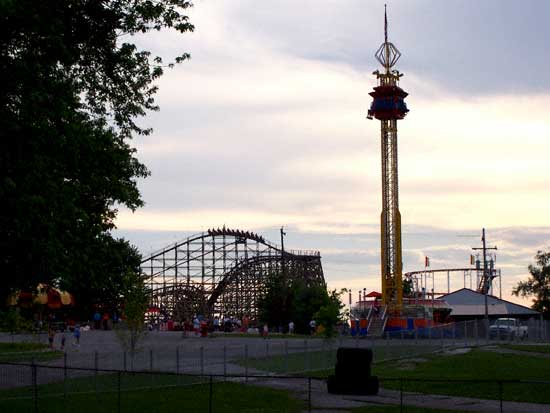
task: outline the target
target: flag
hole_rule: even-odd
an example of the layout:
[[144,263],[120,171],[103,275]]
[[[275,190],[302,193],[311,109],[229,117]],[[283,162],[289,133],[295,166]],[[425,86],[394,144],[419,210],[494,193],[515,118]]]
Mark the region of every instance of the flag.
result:
[[426,256],[425,259],[425,267],[429,267],[430,265],[430,261],[429,257]]

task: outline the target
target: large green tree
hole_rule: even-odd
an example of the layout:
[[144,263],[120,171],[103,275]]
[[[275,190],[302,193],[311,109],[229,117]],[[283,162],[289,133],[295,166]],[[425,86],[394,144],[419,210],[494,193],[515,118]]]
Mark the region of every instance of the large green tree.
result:
[[[139,48],[133,43],[133,35],[169,28],[182,33],[193,30],[184,11],[191,5],[187,0],[144,1],[122,0],[0,0],[0,72],[2,76],[0,99],[0,231],[0,298],[19,288],[33,288],[38,282],[57,283],[70,290],[79,290],[85,302],[113,298],[108,288],[124,282],[121,278],[129,271],[135,271],[140,254],[124,240],[114,240],[111,234],[119,205],[134,210],[143,204],[136,181],[150,173],[138,160],[130,141],[133,136],[151,133],[150,129],[139,127],[136,121],[148,111],[158,109],[153,98],[157,89],[154,82],[163,74],[163,59]],[[179,63],[190,56],[184,54],[173,58],[173,63]]]
[[272,327],[282,327],[286,329],[290,321],[293,321],[295,325],[295,332],[303,334],[308,334],[310,330],[309,324],[311,320],[315,320],[315,315],[319,310],[325,306],[330,306],[332,302],[331,297],[324,286],[316,285],[310,285],[299,279],[287,279],[276,274],[269,278],[264,294],[260,297],[258,305],[260,321],[265,322]]
[[547,316],[550,315],[550,252],[538,251],[535,257],[536,262],[535,265],[529,265],[528,269],[530,274],[528,281],[520,281],[516,286],[512,292],[515,296],[530,297],[534,297],[532,309],[543,313]]

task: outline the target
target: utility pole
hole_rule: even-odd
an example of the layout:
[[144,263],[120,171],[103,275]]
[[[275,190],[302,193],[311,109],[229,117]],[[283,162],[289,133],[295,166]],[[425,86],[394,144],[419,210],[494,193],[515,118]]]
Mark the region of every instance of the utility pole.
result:
[[487,296],[492,278],[492,269],[490,274],[488,273],[487,256],[487,250],[497,250],[497,247],[487,247],[486,244],[485,227],[482,230],[482,247],[472,248],[472,250],[483,250],[483,275],[478,291],[483,293],[484,295],[485,318],[486,336],[488,339],[489,333],[488,303],[488,298]]
[[286,278],[285,257],[284,244],[284,236],[286,236],[286,232],[284,232],[284,229],[283,225],[280,229],[281,249],[281,263],[283,275],[283,278]]

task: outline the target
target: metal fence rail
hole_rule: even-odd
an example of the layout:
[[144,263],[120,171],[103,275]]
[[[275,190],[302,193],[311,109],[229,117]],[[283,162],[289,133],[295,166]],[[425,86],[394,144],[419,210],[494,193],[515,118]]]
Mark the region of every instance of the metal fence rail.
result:
[[[160,406],[172,403],[183,403],[180,409],[192,411],[222,411],[226,387],[247,383],[271,388],[273,382],[277,388],[289,390],[303,402],[303,409],[311,411],[319,399],[326,403],[327,399],[325,381],[302,375],[280,375],[202,374],[150,371],[126,371],[118,369],[93,369],[77,367],[41,365],[34,363],[0,363],[0,411],[26,412],[77,410],[82,403],[100,403],[101,411],[135,412],[136,395],[147,393],[150,402]],[[550,381],[518,380],[434,379],[426,378],[419,379],[381,377],[380,382],[384,390],[384,401],[401,406],[401,411],[406,411],[407,406],[420,404],[427,385],[434,387],[451,384],[455,388],[479,388],[483,385],[490,390],[485,395],[500,412],[505,412],[509,402],[505,401],[511,392],[550,392]],[[550,411],[549,405],[527,405],[526,409],[540,406],[541,411]],[[187,392],[188,402],[182,402],[178,392]],[[40,384],[43,377],[48,377],[47,384]],[[274,407],[266,405],[259,409]]]

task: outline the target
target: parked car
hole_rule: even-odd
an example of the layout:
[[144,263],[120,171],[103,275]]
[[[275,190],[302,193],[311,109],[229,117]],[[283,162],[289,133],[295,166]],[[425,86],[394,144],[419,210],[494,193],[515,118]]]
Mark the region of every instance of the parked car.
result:
[[494,324],[489,327],[490,338],[494,338],[511,339],[517,338],[524,339],[528,337],[528,327],[521,325],[519,320],[512,318],[498,318]]

